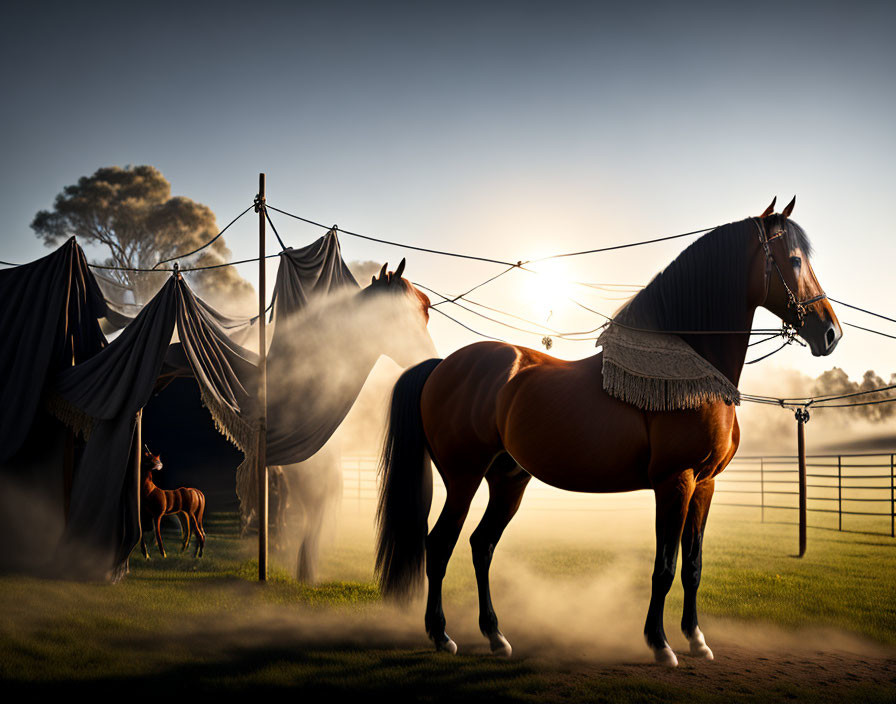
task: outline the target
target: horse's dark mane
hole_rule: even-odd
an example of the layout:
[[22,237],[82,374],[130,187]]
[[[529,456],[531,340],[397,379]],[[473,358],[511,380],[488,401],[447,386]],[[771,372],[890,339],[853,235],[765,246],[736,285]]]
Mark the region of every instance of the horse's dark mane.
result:
[[[721,226],[703,236],[688,247],[641,291],[619,310],[615,318],[623,325],[658,331],[742,330],[747,318],[748,297],[747,292],[751,253],[755,251],[750,245],[759,238],[756,219],[748,219]],[[807,235],[799,225],[777,214],[764,219],[765,230],[770,235],[784,228],[788,252],[799,247],[807,258],[812,249]]]

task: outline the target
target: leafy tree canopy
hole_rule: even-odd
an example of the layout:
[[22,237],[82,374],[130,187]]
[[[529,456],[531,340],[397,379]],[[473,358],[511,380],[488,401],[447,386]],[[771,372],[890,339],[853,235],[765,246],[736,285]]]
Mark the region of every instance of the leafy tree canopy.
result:
[[[150,268],[160,260],[188,253],[210,240],[220,231],[214,213],[206,206],[182,196],[172,197],[170,184],[158,169],[147,165],[122,167],[115,166],[99,168],[93,175],[80,178],[77,183],[66,187],[55,199],[53,210],[39,210],[31,224],[32,229],[49,246],[57,246],[74,234],[83,244],[95,245],[108,250],[110,256],[100,264],[130,268]],[[252,287],[230,266],[190,274],[190,282],[200,294],[213,300],[225,310],[245,307],[253,292]],[[102,272],[129,288],[137,303],[145,303],[165,281],[166,273],[150,274],[125,271]],[[189,266],[205,266],[226,263],[232,255],[222,238],[189,259]]]

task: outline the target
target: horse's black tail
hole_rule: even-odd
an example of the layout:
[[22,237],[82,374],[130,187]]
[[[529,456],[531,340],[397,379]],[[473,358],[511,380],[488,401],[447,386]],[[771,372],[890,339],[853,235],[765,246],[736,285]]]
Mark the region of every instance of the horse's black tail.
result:
[[376,567],[381,591],[385,596],[406,598],[422,584],[429,510],[432,498],[432,473],[429,465],[420,407],[421,392],[426,381],[441,359],[430,359],[406,370],[395,384],[392,395],[389,422],[380,463],[381,482],[377,512],[377,544]]

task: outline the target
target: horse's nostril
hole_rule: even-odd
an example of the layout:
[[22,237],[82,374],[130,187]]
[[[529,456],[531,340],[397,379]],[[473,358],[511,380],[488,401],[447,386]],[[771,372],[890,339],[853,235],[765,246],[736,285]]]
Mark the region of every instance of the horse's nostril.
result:
[[835,331],[832,327],[827,330],[826,337],[827,345],[829,346],[834,343],[835,335]]

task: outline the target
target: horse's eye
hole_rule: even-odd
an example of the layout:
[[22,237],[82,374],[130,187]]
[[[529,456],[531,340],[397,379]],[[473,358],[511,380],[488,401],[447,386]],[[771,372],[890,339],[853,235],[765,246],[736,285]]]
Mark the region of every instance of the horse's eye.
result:
[[796,270],[800,269],[801,265],[801,258],[796,256],[792,256],[790,260],[792,267]]

